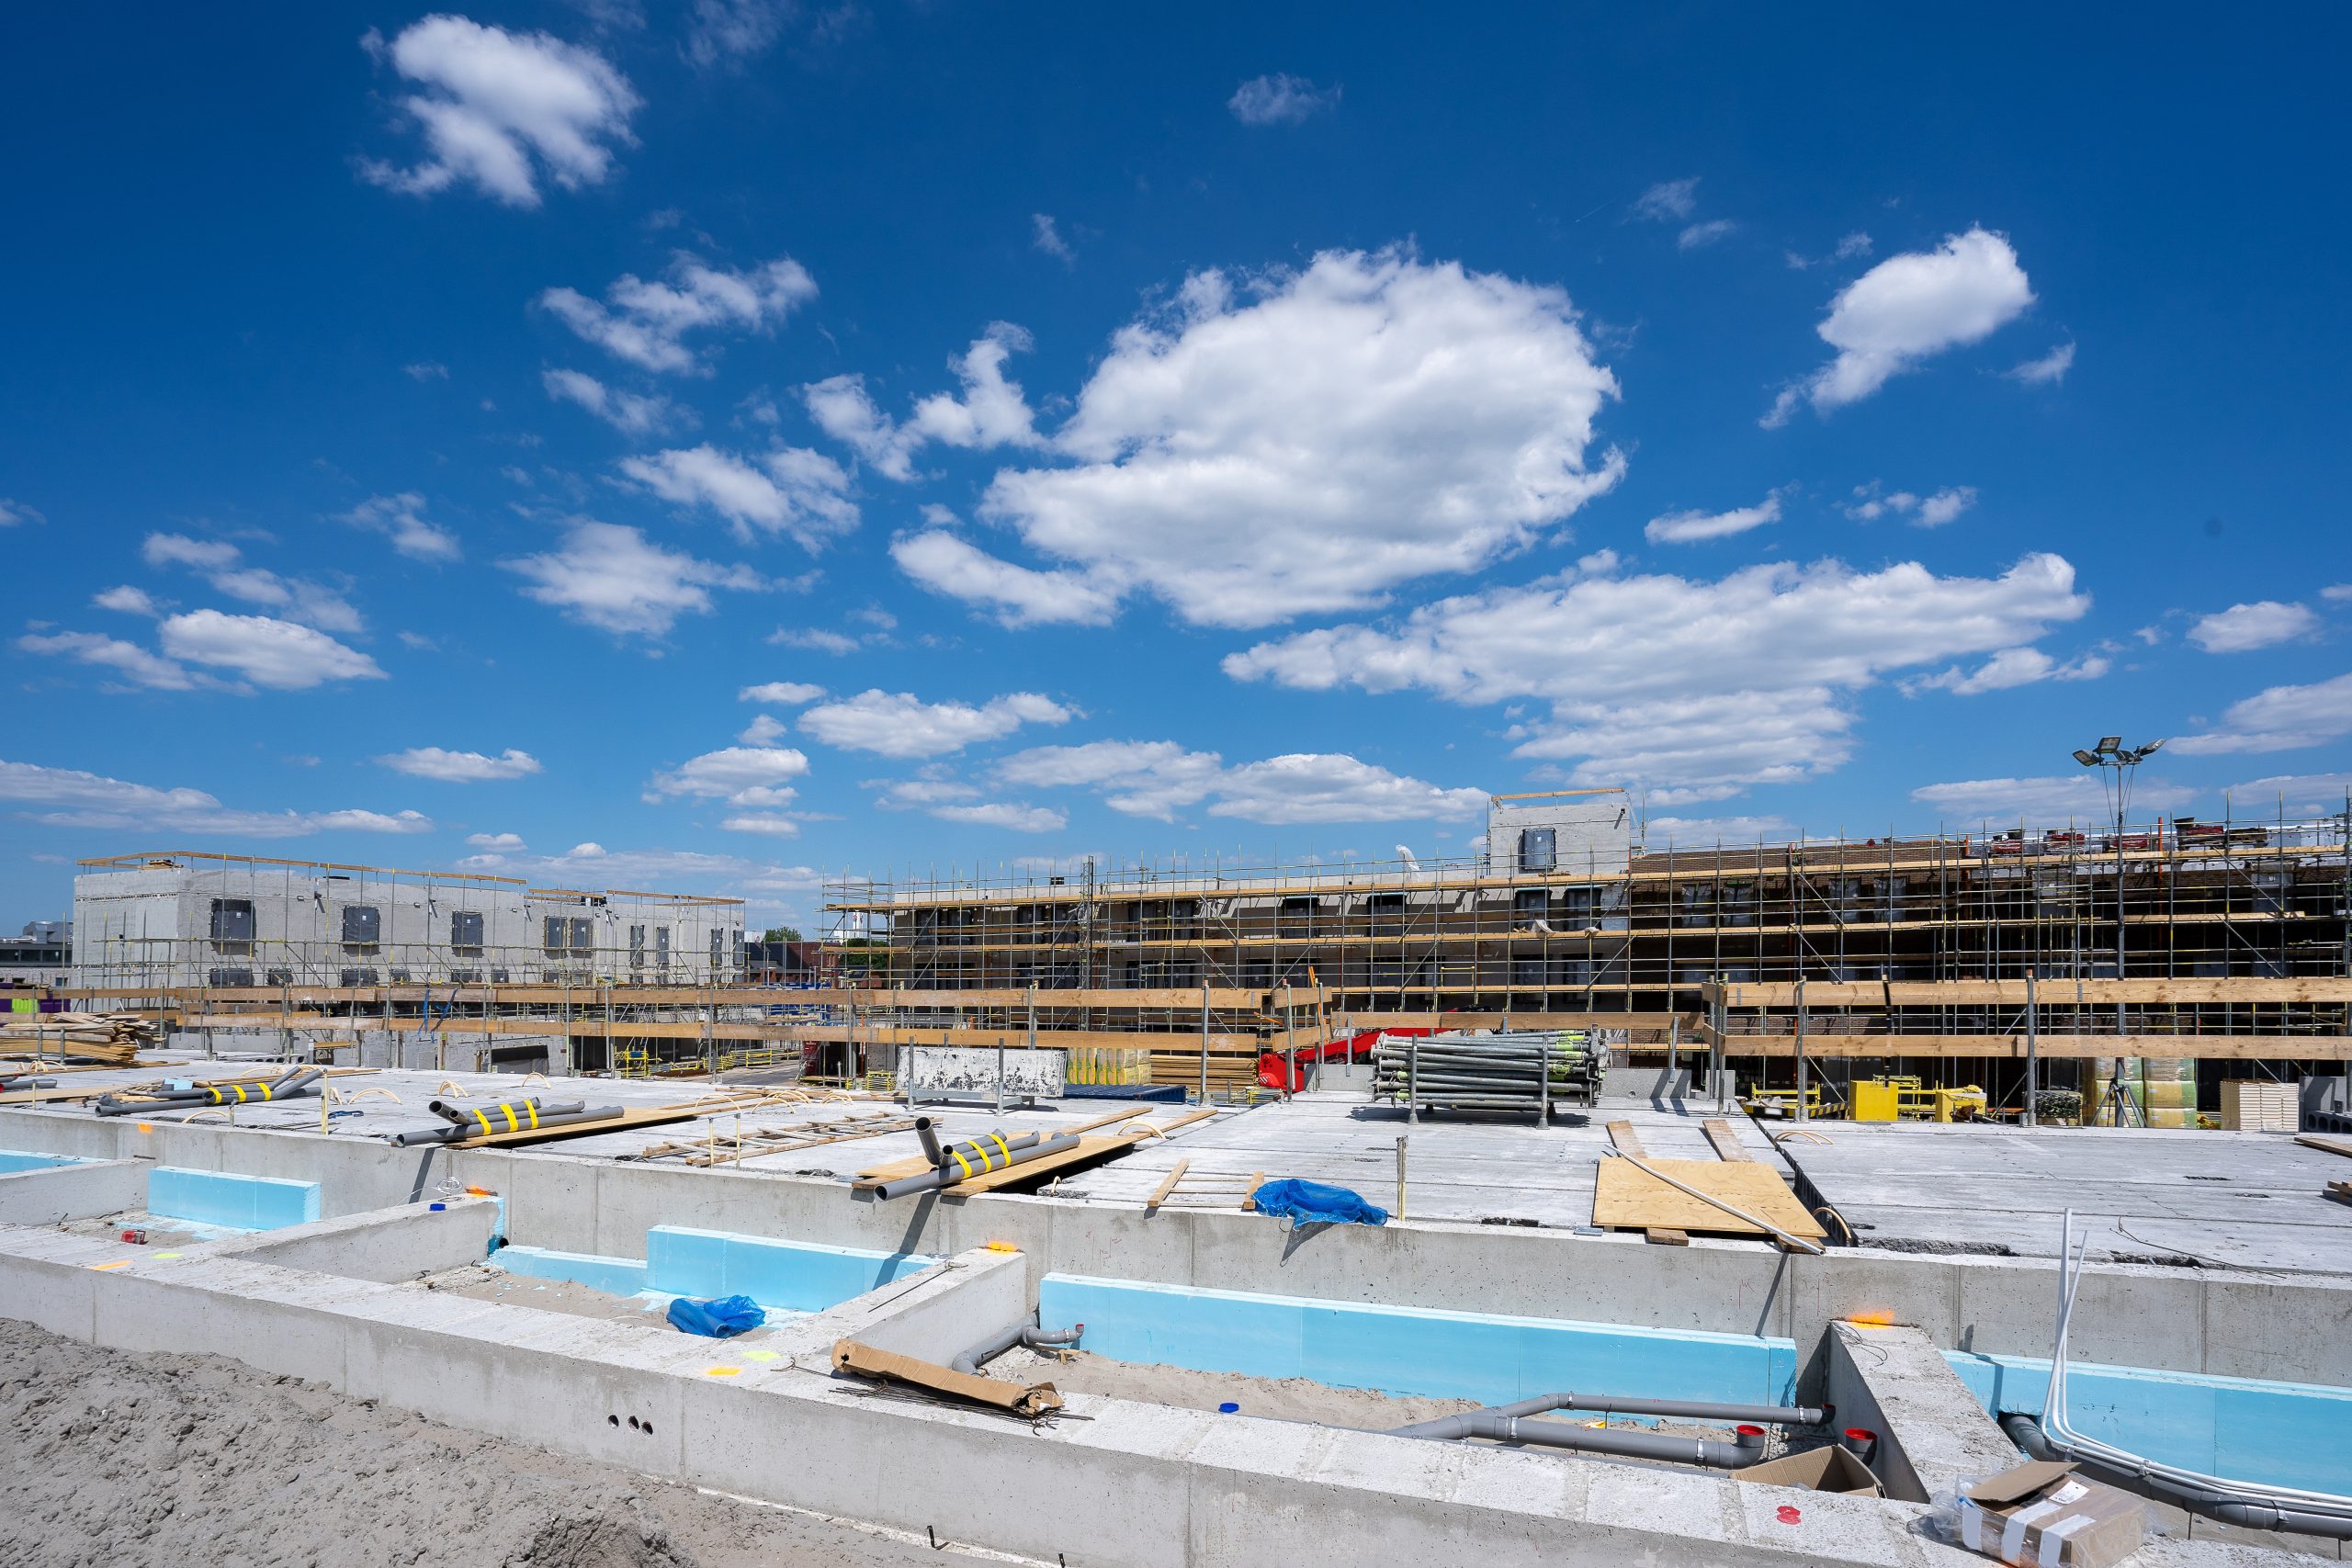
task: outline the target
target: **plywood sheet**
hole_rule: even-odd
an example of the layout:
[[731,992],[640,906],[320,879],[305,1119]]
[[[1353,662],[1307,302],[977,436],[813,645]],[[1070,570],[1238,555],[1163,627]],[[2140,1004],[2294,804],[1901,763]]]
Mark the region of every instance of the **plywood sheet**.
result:
[[[1604,1227],[1634,1229],[1680,1229],[1688,1232],[1760,1236],[1768,1233],[1656,1179],[1624,1159],[1603,1159],[1598,1167],[1592,1224]],[[1821,1240],[1826,1234],[1771,1167],[1757,1162],[1649,1159],[1643,1162],[1679,1181],[1775,1224],[1792,1235]]]

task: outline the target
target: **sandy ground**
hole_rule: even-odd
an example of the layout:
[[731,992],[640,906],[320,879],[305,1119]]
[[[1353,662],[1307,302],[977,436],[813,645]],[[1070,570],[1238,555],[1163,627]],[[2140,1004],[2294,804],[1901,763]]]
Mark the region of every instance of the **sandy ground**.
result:
[[0,1318],[0,1430],[9,1434],[0,1472],[0,1562],[50,1568],[187,1568],[198,1563],[245,1568],[879,1568],[974,1559],[827,1518],[765,1508],[515,1443],[437,1426],[420,1417],[216,1358],[107,1352]]

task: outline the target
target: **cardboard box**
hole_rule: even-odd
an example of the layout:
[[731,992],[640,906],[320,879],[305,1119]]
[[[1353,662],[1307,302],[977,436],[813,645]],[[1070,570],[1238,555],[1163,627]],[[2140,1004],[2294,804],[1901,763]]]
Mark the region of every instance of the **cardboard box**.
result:
[[1964,1547],[2025,1568],[2106,1568],[2131,1556],[2143,1543],[2146,1503],[2136,1495],[2077,1476],[2071,1462],[2032,1461],[1962,1486],[1958,1519]]
[[1883,1495],[1871,1471],[1846,1449],[1832,1445],[1797,1453],[1733,1472],[1740,1481],[1804,1488],[1820,1492],[1876,1495]]

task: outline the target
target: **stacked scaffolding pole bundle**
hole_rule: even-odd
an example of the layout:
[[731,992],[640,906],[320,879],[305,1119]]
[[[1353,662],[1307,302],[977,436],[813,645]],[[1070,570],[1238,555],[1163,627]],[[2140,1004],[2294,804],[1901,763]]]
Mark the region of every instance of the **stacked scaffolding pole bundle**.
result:
[[1519,1113],[1545,1118],[1555,1102],[1590,1103],[1596,1086],[1598,1061],[1585,1034],[1572,1030],[1483,1033],[1457,1032],[1416,1036],[1382,1035],[1375,1043],[1374,1099],[1428,1111],[1467,1111]]

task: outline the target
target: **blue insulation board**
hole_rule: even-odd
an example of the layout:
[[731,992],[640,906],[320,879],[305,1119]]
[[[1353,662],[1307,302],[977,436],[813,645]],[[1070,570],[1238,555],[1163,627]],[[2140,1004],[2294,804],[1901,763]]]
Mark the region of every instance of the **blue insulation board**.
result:
[[0,1176],[25,1171],[66,1167],[87,1162],[78,1157],[0,1150]]
[[1385,1306],[1048,1274],[1041,1284],[1040,1317],[1048,1327],[1085,1324],[1084,1348],[1114,1359],[1270,1378],[1304,1377],[1333,1386],[1374,1389],[1392,1394],[1468,1399],[1494,1404],[1559,1391],[1780,1404],[1792,1398],[1797,1359],[1792,1340]]
[[763,1305],[801,1312],[821,1312],[869,1291],[932,1266],[937,1259],[924,1256],[840,1247],[674,1226],[656,1226],[647,1233],[647,1289],[705,1299],[743,1293]]
[[[2075,1431],[2153,1460],[2211,1475],[2340,1494],[2352,1492],[2352,1389],[2203,1375],[2069,1361],[2067,1416]],[[2043,1415],[2051,1362],[2047,1359],[1944,1351],[1944,1357],[1989,1414]]]
[[321,1214],[321,1184],[160,1166],[149,1173],[147,1211],[152,1216],[176,1219],[241,1230],[269,1230],[317,1221]]

